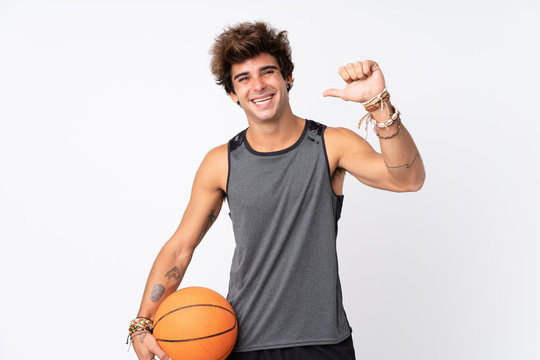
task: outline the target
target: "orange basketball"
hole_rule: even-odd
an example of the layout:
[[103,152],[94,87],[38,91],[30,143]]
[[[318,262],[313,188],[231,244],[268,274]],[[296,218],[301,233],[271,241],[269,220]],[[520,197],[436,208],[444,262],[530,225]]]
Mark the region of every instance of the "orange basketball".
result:
[[168,296],[160,305],[154,317],[154,327],[153,334],[161,347],[173,360],[223,360],[230,354],[236,341],[238,327],[234,311],[226,299],[216,292],[210,289],[202,287],[189,287],[177,291]]

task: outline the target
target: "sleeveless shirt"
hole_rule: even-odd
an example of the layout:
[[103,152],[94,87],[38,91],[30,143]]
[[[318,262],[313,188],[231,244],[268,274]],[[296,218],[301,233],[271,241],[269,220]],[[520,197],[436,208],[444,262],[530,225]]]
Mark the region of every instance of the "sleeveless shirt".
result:
[[280,151],[262,153],[252,149],[246,139],[246,129],[230,140],[228,146],[229,170],[227,182],[227,196],[236,244],[231,266],[228,299],[236,312],[239,326],[238,336],[234,351],[249,351],[297,346],[339,343],[352,333],[343,307],[336,248],[337,222],[340,216],[343,196],[336,195],[332,188],[329,165],[324,142],[325,126],[307,119],[301,136],[292,146]]

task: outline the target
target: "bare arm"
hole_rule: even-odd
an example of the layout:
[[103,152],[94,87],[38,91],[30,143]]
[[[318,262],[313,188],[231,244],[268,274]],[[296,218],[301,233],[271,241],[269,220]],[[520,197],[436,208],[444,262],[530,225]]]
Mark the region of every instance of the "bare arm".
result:
[[[382,154],[377,153],[366,141],[352,131],[340,128],[329,128],[325,133],[325,137],[331,170],[338,169],[344,169],[354,175],[357,179],[370,186],[391,191],[416,191],[422,187],[425,177],[425,171],[420,154],[410,134],[402,123],[395,122],[387,128],[379,128],[378,133],[380,137],[381,150]],[[384,90],[385,82],[381,70],[375,62],[368,60],[341,67],[339,71],[340,75],[347,84],[345,89],[330,89],[325,91],[323,95],[339,97],[347,101],[364,102],[376,96]],[[371,113],[376,122],[384,123],[395,110],[388,100],[384,108]]]
[[[402,143],[396,144],[394,148],[382,150],[382,154],[376,152],[367,141],[349,129],[341,128],[328,128],[324,133],[330,166],[332,174],[336,169],[343,169],[350,173],[363,183],[372,187],[396,192],[415,191],[420,189],[423,183],[424,174],[422,161],[414,143],[407,132],[408,138],[400,139],[396,137],[385,141],[391,140],[394,142],[399,139]],[[399,134],[407,130],[403,126]],[[395,167],[389,164],[402,164]],[[400,149],[411,147],[404,151]],[[417,155],[411,155],[416,151]],[[407,159],[412,160],[407,163]]]
[[[180,284],[192,257],[194,251],[219,214],[223,202],[225,185],[227,173],[227,149],[225,144],[208,153],[198,170],[193,184],[191,197],[179,226],[173,235],[163,246],[154,262],[147,281],[139,311],[137,316],[152,319],[159,305],[166,297],[177,289]],[[164,355],[153,337],[143,333],[133,343],[136,352],[140,359],[153,359],[154,355]]]
[[[410,134],[402,123],[395,122],[390,126],[386,128],[379,128],[378,131],[382,155],[387,172],[386,177],[402,191],[415,191],[420,189],[424,183],[425,175],[424,165],[419,152]],[[375,111],[372,115],[378,123],[386,121],[389,117],[388,113],[384,111]],[[389,101],[388,104],[390,108],[389,114],[393,114],[395,110]]]

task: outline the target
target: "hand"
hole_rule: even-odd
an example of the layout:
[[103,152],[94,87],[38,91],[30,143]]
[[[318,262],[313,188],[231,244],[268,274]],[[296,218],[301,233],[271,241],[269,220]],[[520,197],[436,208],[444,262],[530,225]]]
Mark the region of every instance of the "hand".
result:
[[380,94],[385,89],[385,81],[382,72],[376,62],[369,60],[366,60],[348,64],[339,68],[339,73],[342,78],[347,84],[344,89],[328,89],[324,91],[323,96],[327,96],[338,97],[346,101],[365,102]]
[[132,342],[133,347],[139,359],[140,360],[154,360],[156,355],[160,360],[172,360],[160,347],[157,342],[153,335],[148,332],[144,332],[133,337]]

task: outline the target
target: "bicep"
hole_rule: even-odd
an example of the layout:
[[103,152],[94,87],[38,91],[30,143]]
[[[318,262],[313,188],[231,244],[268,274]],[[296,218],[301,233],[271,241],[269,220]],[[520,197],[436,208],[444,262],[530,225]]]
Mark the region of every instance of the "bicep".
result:
[[382,155],[374,150],[372,146],[364,139],[357,134],[350,130],[341,128],[333,128],[326,139],[326,130],[325,135],[325,139],[328,144],[334,148],[332,152],[335,158],[336,166],[345,170],[352,175],[358,180],[368,186],[385,190],[396,191],[400,189],[393,183]]
[[340,163],[343,168],[361,182],[368,186],[384,190],[396,191],[399,189],[393,183],[389,177],[388,170],[384,162],[382,155],[378,153],[369,145],[370,150],[364,149],[365,150],[357,153],[352,152],[345,154]]
[[187,251],[192,252],[215,221],[220,212],[223,202],[225,194],[221,185],[223,176],[226,176],[226,164],[224,169],[222,164],[218,163],[212,158],[207,156],[199,168],[194,180],[190,199],[178,228],[170,241],[176,243],[182,251]]

